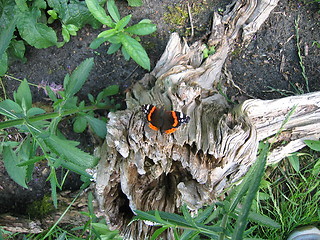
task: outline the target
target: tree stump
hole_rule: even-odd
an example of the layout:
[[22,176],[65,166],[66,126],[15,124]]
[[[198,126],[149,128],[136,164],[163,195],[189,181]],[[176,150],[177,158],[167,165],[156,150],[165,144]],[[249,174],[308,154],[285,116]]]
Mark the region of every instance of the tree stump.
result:
[[[289,153],[302,148],[304,139],[318,139],[320,126],[320,92],[266,101],[256,99],[248,100],[233,109],[218,91],[217,86],[220,82],[224,62],[236,43],[240,42],[246,45],[277,4],[278,0],[239,0],[229,5],[223,17],[214,13],[212,32],[207,44],[216,47],[216,52],[206,59],[202,58],[203,43],[197,42],[189,47],[185,41],[181,41],[177,34],[172,34],[165,51],[153,71],[134,85],[126,97],[127,110],[109,113],[108,132],[103,146],[96,150],[101,159],[97,168],[96,195],[100,208],[110,225],[121,230],[126,239],[144,239],[152,233],[153,229],[142,222],[134,222],[127,228],[128,223],[134,215],[133,210],[137,209],[145,211],[156,209],[175,213],[184,202],[192,209],[197,209],[216,200],[216,197],[232,183],[237,181],[244,175],[255,160],[259,141],[274,136],[282,128],[282,133],[272,140],[279,143],[286,141],[283,145],[276,144],[269,157],[269,163],[276,163]],[[149,129],[144,113],[140,110],[142,104],[150,104],[181,112],[190,116],[190,122],[182,126],[171,135]],[[282,125],[288,113],[295,108],[287,123]],[[171,239],[169,231],[164,238]]]

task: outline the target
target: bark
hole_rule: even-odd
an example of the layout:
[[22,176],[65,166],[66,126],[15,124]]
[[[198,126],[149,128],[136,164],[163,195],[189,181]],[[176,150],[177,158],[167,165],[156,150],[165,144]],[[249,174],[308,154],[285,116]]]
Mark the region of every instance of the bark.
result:
[[[242,1],[238,0],[229,6],[224,16],[214,13],[212,32],[207,44],[216,46],[217,52],[206,59],[202,59],[203,42],[197,42],[189,47],[185,41],[181,41],[177,34],[172,34],[165,51],[153,71],[132,87],[131,91],[126,95],[127,110],[109,114],[108,131],[104,145],[97,151],[101,158],[97,170],[96,193],[100,208],[104,213],[109,223],[115,228],[119,228],[127,239],[144,239],[152,233],[153,229],[141,222],[135,222],[127,227],[135,209],[147,211],[156,209],[162,211],[177,212],[182,203],[187,203],[192,210],[211,203],[231,184],[237,181],[244,175],[255,160],[259,141],[274,136],[282,128],[282,133],[272,140],[285,145],[275,144],[269,159],[270,163],[278,162],[290,152],[296,151],[304,146],[303,139],[318,139],[320,94],[318,93],[267,101],[257,100],[249,100],[234,108],[230,107],[226,100],[217,89],[218,84],[224,85],[220,81],[225,60],[236,44],[246,45],[277,4],[277,0],[262,1],[252,0]],[[145,117],[140,109],[142,104],[151,104],[182,112],[190,116],[191,120],[172,134],[162,134],[148,128]],[[288,114],[294,107],[295,109],[286,124],[282,126]],[[164,239],[172,239],[169,231]]]

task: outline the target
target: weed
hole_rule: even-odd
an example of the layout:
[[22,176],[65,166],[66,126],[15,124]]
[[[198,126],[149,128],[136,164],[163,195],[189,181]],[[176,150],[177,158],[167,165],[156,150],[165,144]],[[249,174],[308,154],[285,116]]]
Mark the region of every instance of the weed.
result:
[[[115,109],[119,106],[113,104],[108,97],[118,92],[118,86],[112,86],[99,93],[96,99],[91,95],[88,96],[92,105],[86,106],[84,101],[79,102],[75,94],[81,89],[93,66],[93,59],[91,58],[82,62],[76,70],[71,75],[67,74],[64,80],[63,89],[57,92],[62,97],[58,98],[52,89],[48,85],[45,89],[53,103],[54,112],[47,113],[44,109],[32,106],[32,97],[28,82],[24,79],[17,90],[13,95],[14,100],[7,99],[0,102],[0,113],[8,120],[0,122],[1,138],[0,151],[3,157],[4,165],[10,177],[17,183],[27,189],[27,182],[31,180],[35,163],[46,160],[50,170],[48,181],[50,181],[52,192],[52,197],[55,207],[57,207],[57,198],[56,189],[57,187],[61,189],[64,181],[59,182],[56,175],[56,168],[62,167],[82,175],[84,180],[92,178],[84,169],[92,167],[96,164],[98,159],[83,151],[77,148],[78,142],[67,140],[58,129],[59,122],[66,116],[72,115],[75,116],[74,125],[75,132],[82,132],[88,125],[99,137],[103,138],[106,133],[106,125],[105,121],[94,117],[93,111],[97,109]],[[15,135],[19,135],[20,139],[13,141]],[[15,133],[8,131],[8,128],[15,129]]]
[[118,9],[115,4],[114,0],[108,0],[107,4],[107,8],[110,16],[106,14],[105,10],[100,6],[98,0],[85,0],[89,10],[96,19],[103,24],[107,26],[112,29],[101,32],[98,36],[90,45],[91,48],[96,49],[103,43],[107,41],[111,43],[111,44],[107,52],[108,54],[112,54],[116,52],[121,48],[121,51],[125,59],[128,60],[131,58],[138,64],[145,69],[150,70],[150,60],[146,52],[142,46],[139,42],[139,38],[133,38],[132,35],[147,35],[152,33],[156,31],[156,25],[152,24],[150,20],[146,19],[141,20],[139,23],[129,27],[126,27],[131,19],[131,14],[121,19],[119,14]]
[[[267,184],[263,187],[261,189],[258,196],[264,196],[264,198],[257,198],[259,212],[265,214],[281,223],[281,229],[267,229],[260,225],[253,233],[254,236],[266,239],[286,239],[290,233],[296,228],[300,226],[319,224],[320,214],[318,206],[320,201],[319,187],[320,187],[319,175],[320,171],[320,159],[316,157],[316,154],[300,153],[293,153],[287,160],[278,165],[266,179]],[[320,150],[320,141],[309,141],[305,142],[310,146],[315,146],[315,149]]]

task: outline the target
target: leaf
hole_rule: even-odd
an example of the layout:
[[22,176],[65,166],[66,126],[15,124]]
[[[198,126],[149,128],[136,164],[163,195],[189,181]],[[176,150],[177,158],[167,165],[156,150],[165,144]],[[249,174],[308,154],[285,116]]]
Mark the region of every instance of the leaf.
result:
[[88,115],[85,117],[89,125],[92,129],[100,138],[104,138],[106,135],[107,131],[106,126],[106,122],[105,122],[101,120]]
[[4,54],[0,55],[0,76],[2,76],[7,72],[8,68],[8,60],[7,53],[2,53]]
[[307,146],[313,150],[318,151],[320,151],[320,141],[318,140],[305,140],[304,142]]
[[131,33],[131,34],[142,35],[147,35],[152,33],[156,31],[157,29],[155,24],[145,23],[139,23],[125,29],[125,31]]
[[292,166],[297,173],[299,172],[300,168],[300,164],[298,155],[297,154],[299,153],[293,153],[289,155],[288,158],[289,161]]
[[108,0],[107,3],[107,9],[109,13],[115,22],[118,22],[120,19],[120,15],[117,7],[114,0]]
[[119,37],[121,42],[123,46],[126,51],[135,62],[145,69],[150,71],[150,60],[146,52],[139,42],[134,39],[131,37],[125,34],[119,34]]
[[16,165],[20,163],[20,162],[16,155],[10,147],[5,146],[3,149],[3,159],[5,168],[9,175],[16,183],[25,188],[28,188],[26,184],[25,177],[26,179],[26,167],[19,167]]
[[84,83],[87,79],[94,64],[94,60],[93,58],[89,58],[85,60],[74,70],[69,79],[64,82],[64,89],[66,94],[66,98],[69,98],[78,92],[82,87]]
[[97,158],[96,158],[74,146],[74,143],[71,141],[65,140],[58,137],[54,135],[50,135],[49,137],[43,138],[43,140],[46,144],[52,153],[53,152],[67,161],[69,161],[74,164],[77,165],[88,168],[93,167],[97,162]]
[[142,0],[127,0],[129,5],[129,6],[134,7],[138,7],[142,5],[142,3],[143,5]]
[[123,18],[119,21],[117,23],[115,27],[115,29],[120,30],[124,29],[124,27],[128,24],[131,19],[132,15],[129,15]]
[[33,107],[35,108],[30,108],[27,112],[27,117],[29,117],[37,115],[46,113],[46,111],[40,108],[39,108]]
[[254,212],[250,212],[248,216],[248,219],[257,223],[260,225],[263,225],[274,228],[280,228],[281,226],[281,225],[272,219],[268,217]]
[[97,37],[98,38],[103,38],[105,42],[109,37],[110,37],[116,34],[118,32],[114,29],[111,29],[104,31],[100,33]]
[[20,117],[23,111],[19,104],[9,99],[8,99],[1,102],[0,103],[0,114],[4,115],[10,118],[11,119],[16,119]]
[[84,25],[89,24],[94,28],[97,28],[101,26],[101,23],[93,17],[86,4],[84,1],[74,0],[70,1],[66,0],[47,0],[48,4],[54,11],[52,18],[56,17],[53,15],[58,14],[58,18],[59,18],[63,25],[70,25],[68,24],[74,25],[78,28],[82,28]]
[[89,47],[92,49],[97,49],[99,47],[101,47],[99,46],[107,40],[103,38],[97,38],[95,39],[91,42],[91,43]]
[[16,57],[24,62],[26,62],[26,58],[24,57],[25,51],[26,50],[25,45],[23,40],[18,40],[12,39],[11,42],[10,47],[9,45],[8,51],[11,56],[15,56]]
[[116,52],[120,49],[121,45],[121,43],[116,44],[112,43],[111,44],[107,52],[107,54],[112,54]]
[[115,95],[118,93],[119,93],[119,85],[112,85],[110,86],[109,86],[103,90],[103,97],[105,97]]
[[97,20],[103,24],[107,25],[109,27],[113,28],[114,24],[115,25],[110,16],[107,15],[105,11],[99,4],[97,0],[85,0],[86,3],[88,8],[91,13]]
[[[30,89],[28,83],[26,79],[24,79],[19,86],[17,90],[18,91],[15,91],[13,95],[16,103],[18,103],[26,113],[32,106],[32,97]],[[25,108],[24,106],[25,104]]]
[[82,116],[78,116],[75,120],[73,124],[73,131],[77,133],[82,133],[87,127],[87,122],[86,118]]
[[10,43],[12,38],[13,38],[13,33],[15,29],[15,19],[12,19],[8,25],[1,29],[0,36],[0,56],[2,56],[4,54]]
[[57,44],[57,37],[55,32],[53,29],[42,23],[37,22],[37,20],[41,15],[40,9],[33,9],[30,11],[16,11],[17,21],[17,27],[21,36],[27,43],[36,48],[46,48]]

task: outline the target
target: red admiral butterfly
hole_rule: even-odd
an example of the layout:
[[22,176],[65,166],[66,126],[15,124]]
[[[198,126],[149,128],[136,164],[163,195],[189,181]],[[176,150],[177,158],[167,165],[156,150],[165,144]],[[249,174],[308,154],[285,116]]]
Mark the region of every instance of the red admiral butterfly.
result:
[[149,127],[155,131],[159,130],[168,134],[175,132],[179,126],[183,123],[188,123],[190,119],[190,117],[180,112],[174,111],[166,111],[162,108],[160,109],[152,105],[148,104],[142,106],[142,110],[146,115],[147,120],[149,123]]

